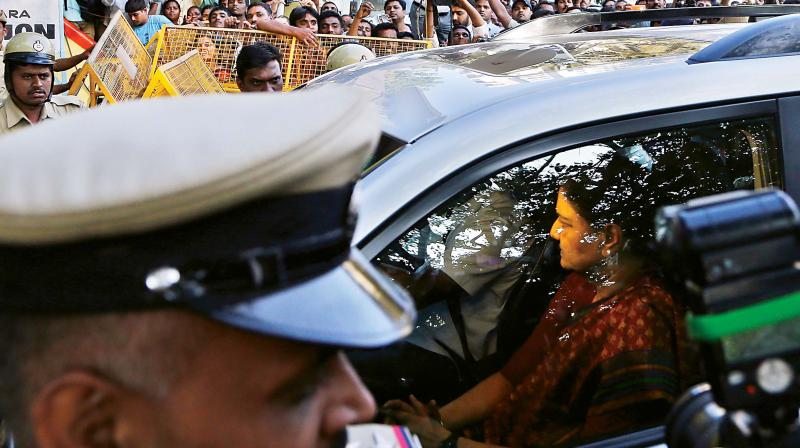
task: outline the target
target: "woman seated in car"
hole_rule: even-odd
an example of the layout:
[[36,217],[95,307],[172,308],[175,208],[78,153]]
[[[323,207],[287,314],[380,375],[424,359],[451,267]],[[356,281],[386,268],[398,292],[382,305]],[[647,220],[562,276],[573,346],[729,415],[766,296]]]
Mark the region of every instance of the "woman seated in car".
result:
[[681,323],[682,311],[657,279],[647,252],[647,242],[652,239],[653,217],[660,189],[647,183],[648,171],[619,156],[614,156],[601,167],[595,166],[578,173],[562,183],[557,193],[556,211],[558,215],[549,233],[559,243],[562,267],[570,271],[534,331],[501,371],[494,374],[457,399],[439,409],[432,403],[424,405],[412,397],[410,404],[396,399],[384,405],[384,411],[392,418],[407,425],[421,436],[426,447],[543,446],[570,445],[659,423],[679,392],[678,346],[684,339]]

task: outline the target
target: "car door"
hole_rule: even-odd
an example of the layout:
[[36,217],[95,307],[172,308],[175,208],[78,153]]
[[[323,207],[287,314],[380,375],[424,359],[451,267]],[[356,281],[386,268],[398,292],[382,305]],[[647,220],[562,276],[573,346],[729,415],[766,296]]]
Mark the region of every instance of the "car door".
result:
[[800,176],[796,173],[800,173],[800,126],[796,125],[800,122],[800,96],[789,96],[778,99],[778,112],[783,151],[782,152],[783,166],[785,174],[785,191],[796,201],[800,202]]
[[[378,401],[414,395],[423,400],[435,399],[439,403],[450,402],[498,371],[515,378],[514,385],[537,374],[535,367],[547,361],[550,353],[536,346],[534,334],[546,324],[542,314],[553,311],[553,301],[574,273],[562,266],[563,247],[551,237],[557,218],[554,207],[565,180],[579,178],[599,184],[608,194],[593,195],[594,207],[603,210],[605,201],[616,202],[617,215],[637,215],[626,231],[643,247],[652,239],[652,217],[657,206],[683,202],[691,198],[730,190],[773,187],[797,189],[796,179],[783,179],[782,163],[797,164],[797,157],[784,152],[782,143],[798,136],[780,129],[798,109],[798,102],[780,100],[782,116],[778,115],[778,100],[765,100],[646,116],[586,127],[522,143],[480,161],[442,181],[439,186],[418,198],[361,247],[371,261],[413,294],[420,312],[417,328],[406,341],[384,350],[351,353],[351,357]],[[644,446],[661,436],[659,430],[629,434],[660,423],[660,418],[632,423],[602,434],[585,433],[573,441],[577,443],[628,433],[614,446]],[[682,312],[681,298],[659,271],[656,254],[645,249],[645,265]],[[690,361],[672,394],[701,379],[696,359]],[[627,179],[615,166],[621,163],[637,174]],[[593,412],[573,402],[570,413]],[[563,330],[555,336],[568,337],[573,333]],[[566,309],[579,315],[579,306]]]

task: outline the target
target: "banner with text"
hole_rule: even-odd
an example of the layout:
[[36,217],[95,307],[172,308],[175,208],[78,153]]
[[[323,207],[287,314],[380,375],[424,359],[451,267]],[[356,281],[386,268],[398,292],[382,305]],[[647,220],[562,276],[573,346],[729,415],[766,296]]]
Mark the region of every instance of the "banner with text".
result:
[[17,34],[24,32],[34,32],[42,34],[51,40],[56,50],[57,57],[63,56],[64,37],[63,22],[64,5],[63,1],[49,0],[27,0],[23,1],[5,0],[0,0],[0,8],[5,14],[8,21],[6,25],[4,40],[7,41]]

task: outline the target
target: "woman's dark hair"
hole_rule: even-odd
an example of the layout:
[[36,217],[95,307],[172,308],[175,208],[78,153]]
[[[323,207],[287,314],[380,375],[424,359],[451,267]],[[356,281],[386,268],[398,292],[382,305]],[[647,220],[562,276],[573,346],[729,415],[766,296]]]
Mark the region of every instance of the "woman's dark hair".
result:
[[724,174],[720,172],[718,157],[709,147],[692,142],[683,141],[681,145],[672,146],[670,151],[646,151],[640,144],[620,148],[601,156],[599,161],[588,166],[583,164],[567,174],[560,185],[560,189],[576,210],[595,230],[602,230],[606,224],[617,224],[621,229],[626,241],[624,252],[643,255],[650,251],[654,237],[654,222],[656,210],[661,206],[682,203],[691,198],[709,195],[727,190]]
[[594,230],[601,231],[609,224],[617,224],[622,232],[624,242],[620,254],[624,256],[631,255],[643,256],[648,250],[648,242],[652,240],[655,199],[652,195],[653,191],[647,187],[647,171],[619,156],[615,155],[605,164],[601,164],[602,168],[594,167],[575,173],[561,184],[559,194],[564,194],[579,215],[585,219]]
[[408,31],[404,31],[402,32],[398,32],[397,38],[400,39],[408,38],[410,37],[412,39],[416,39],[416,36],[412,33]]
[[246,71],[253,68],[265,67],[270,62],[274,60],[281,64],[281,52],[274,46],[265,42],[256,42],[256,43],[242,47],[236,61],[236,70],[238,79],[243,81]]
[[297,7],[292,10],[289,16],[289,22],[291,26],[297,26],[297,22],[302,19],[308,14],[310,14],[319,22],[320,16],[314,9],[305,7]]

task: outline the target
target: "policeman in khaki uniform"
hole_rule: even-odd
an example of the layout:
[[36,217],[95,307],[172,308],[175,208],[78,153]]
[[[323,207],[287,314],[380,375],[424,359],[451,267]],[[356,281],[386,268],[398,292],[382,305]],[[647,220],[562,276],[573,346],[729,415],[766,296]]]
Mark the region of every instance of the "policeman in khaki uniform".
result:
[[[356,213],[350,197],[356,179],[380,138],[377,114],[358,93],[327,88],[281,95],[196,96],[144,102],[131,102],[68,116],[41,127],[21,130],[3,138],[0,154],[0,354],[0,409],[20,448],[68,447],[283,448],[344,447],[347,425],[372,419],[376,404],[342,352],[341,347],[381,347],[410,333],[415,315],[412,299],[349,246]],[[227,133],[165,133],[155,142],[144,142],[130,129],[156,129],[167,116],[179,127],[202,122],[209,116],[238,116]],[[263,110],[279,110],[309,119],[269,123],[257,119]],[[254,125],[271,138],[251,138]],[[91,139],[65,138],[91,130]]]
[[51,43],[45,36],[35,33],[21,33],[14,36],[6,46],[3,58],[5,66],[4,81],[7,91],[7,95],[0,106],[0,135],[46,120],[59,117],[82,108],[82,103],[77,97],[67,96],[53,96],[53,77],[55,60],[55,53]]

